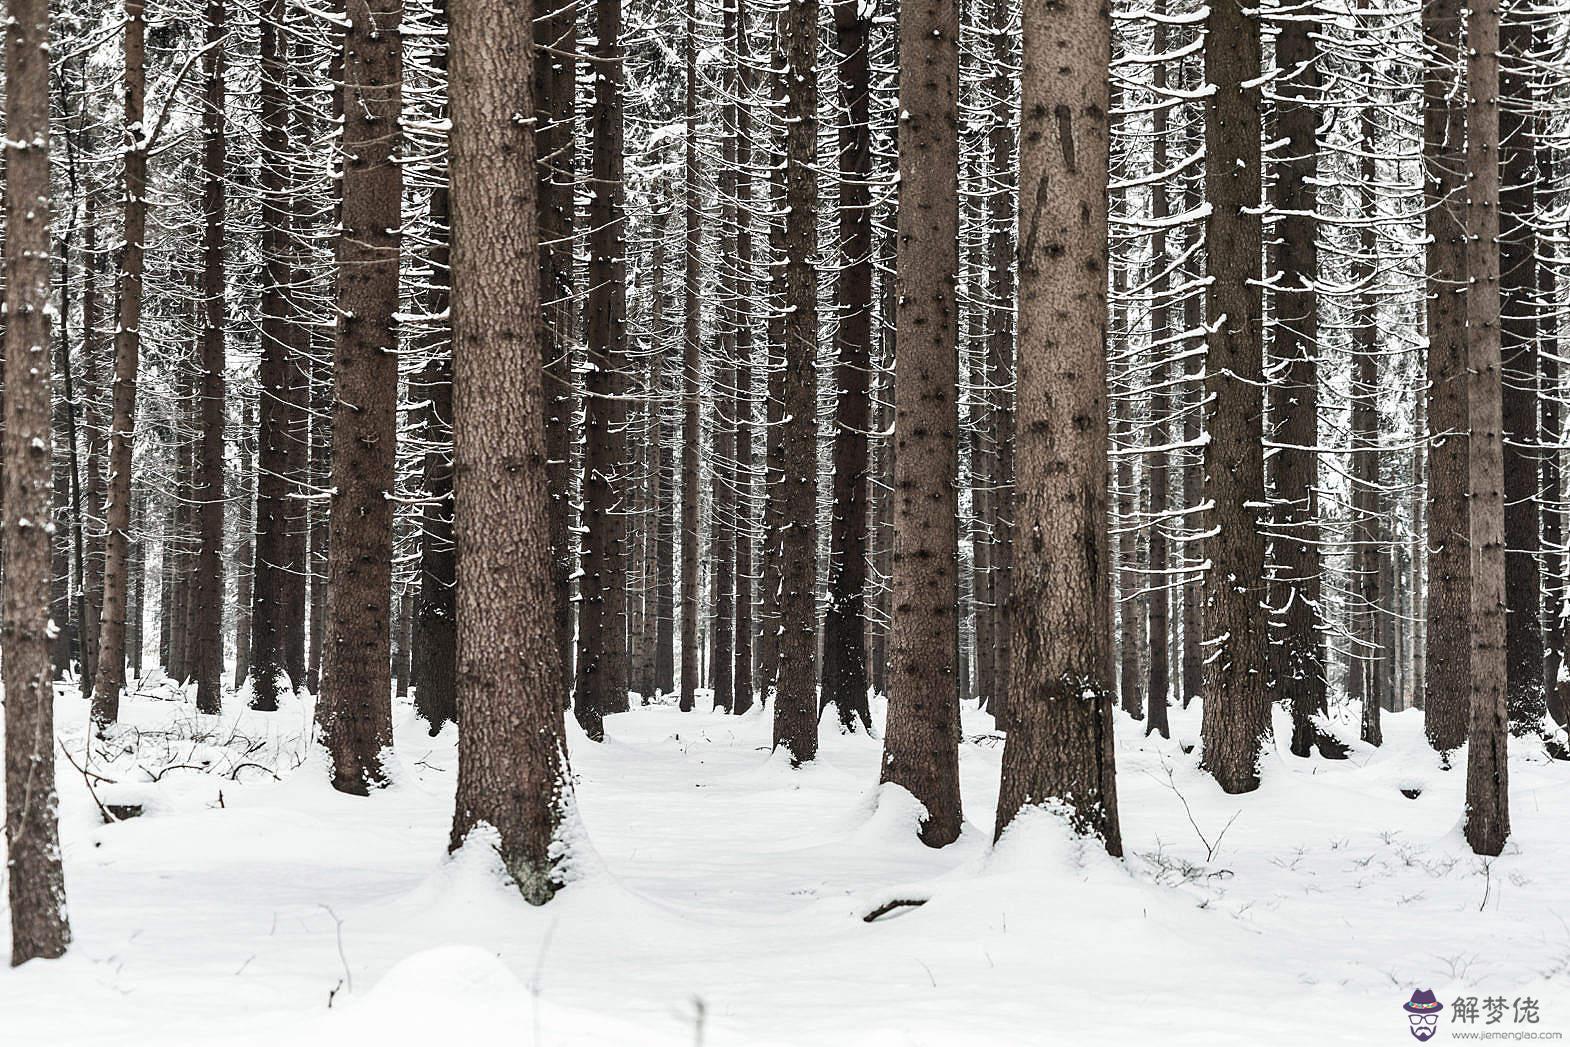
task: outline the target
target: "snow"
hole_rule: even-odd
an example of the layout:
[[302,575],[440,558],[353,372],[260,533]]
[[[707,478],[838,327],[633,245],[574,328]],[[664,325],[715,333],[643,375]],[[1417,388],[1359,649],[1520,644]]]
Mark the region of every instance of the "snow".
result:
[[[506,1044],[882,1045],[1406,1042],[1404,1003],[1420,987],[1445,1001],[1438,1041],[1465,1027],[1448,1023],[1458,994],[1537,998],[1544,1031],[1570,1032],[1570,768],[1522,742],[1511,757],[1514,833],[1504,855],[1490,863],[1471,855],[1460,834],[1464,756],[1445,771],[1423,741],[1420,712],[1386,714],[1384,748],[1360,746],[1342,763],[1269,754],[1261,791],[1225,796],[1183,748],[1198,732],[1198,707],[1172,711],[1173,741],[1144,738],[1141,724],[1118,715],[1118,784],[1126,860],[1069,835],[1051,811],[1031,813],[990,846],[1001,746],[989,717],[966,705],[961,768],[967,823],[959,842],[935,852],[914,839],[921,809],[898,787],[876,787],[879,742],[824,726],[820,760],[799,771],[769,753],[768,711],[734,717],[657,705],[606,718],[607,743],[591,744],[568,721],[583,831],[570,884],[545,908],[529,908],[506,883],[484,842],[446,855],[456,759],[453,727],[432,738],[400,699],[391,786],[366,799],[333,792],[322,753],[308,742],[310,698],[285,699],[281,712],[198,716],[189,697],[154,679],[123,704],[125,725],[90,749],[98,801],[70,761],[60,759],[61,823],[74,942],[67,957],[0,973],[4,1044],[452,1044],[478,1036]],[[75,763],[83,762],[87,707],[72,687],[57,697],[57,731]],[[98,803],[144,805],[142,817],[105,826]],[[920,901],[867,923],[864,916],[891,901]]]

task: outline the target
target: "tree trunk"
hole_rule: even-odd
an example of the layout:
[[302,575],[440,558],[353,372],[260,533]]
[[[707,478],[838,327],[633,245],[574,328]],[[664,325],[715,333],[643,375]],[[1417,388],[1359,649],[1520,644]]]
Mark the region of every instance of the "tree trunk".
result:
[[625,431],[626,304],[624,255],[623,115],[622,0],[596,0],[595,96],[590,122],[593,148],[592,197],[587,216],[590,233],[586,347],[589,363],[585,407],[584,528],[580,590],[578,649],[574,710],[581,727],[595,740],[603,739],[603,716],[626,709],[629,674],[626,606],[626,529],[622,501],[626,454]]
[[[5,27],[6,120],[5,151],[5,244],[4,547],[3,620],[0,631],[4,652],[7,873],[13,967],[34,958],[62,956],[70,939],[59,845],[54,767],[53,693],[49,660],[50,533],[43,523],[49,519],[51,491],[51,309],[49,126],[49,17],[47,0],[11,0]],[[133,10],[127,40],[141,29],[140,13]]]
[[817,335],[818,329],[816,252],[818,247],[817,204],[818,125],[817,50],[818,0],[802,0],[787,6],[780,16],[779,38],[784,85],[785,156],[784,161],[783,297],[785,312],[781,326],[782,371],[779,376],[781,423],[779,429],[779,584],[777,628],[779,661],[773,733],[773,747],[786,750],[793,766],[814,760],[817,751],[816,624]]
[[684,322],[681,393],[682,417],[681,466],[681,537],[680,710],[692,711],[699,682],[698,618],[700,611],[699,546],[700,542],[699,485],[700,417],[700,361],[701,223],[698,149],[696,0],[686,0],[686,66],[684,192]]
[[1108,73],[1111,32],[1106,8],[1055,5],[1051,0],[1026,0],[1024,8],[1020,182],[1021,199],[1017,465],[1019,480],[1014,506],[1021,533],[1032,537],[1016,549],[1010,609],[1015,653],[996,827],[999,836],[1023,807],[1057,801],[1068,804],[1075,829],[1101,838],[1110,855],[1122,855],[1116,799],[1112,708],[1115,692],[1107,500],[1108,425],[1106,384]]
[[[1470,632],[1471,661],[1465,835],[1475,854],[1499,855],[1509,834],[1506,691],[1505,479],[1502,424],[1502,379],[1500,313],[1500,251],[1486,246],[1467,251],[1467,406],[1470,435],[1467,462],[1471,575]],[[1466,235],[1470,245],[1496,245],[1500,234],[1499,16],[1497,6],[1471,6],[1466,23],[1467,82],[1466,167],[1470,182],[1466,200]]]
[[531,5],[512,6],[492,0],[457,0],[452,6],[451,140],[455,502],[457,543],[458,697],[463,723],[459,736],[459,777],[451,842],[455,850],[482,821],[493,828],[501,861],[527,901],[541,905],[553,895],[570,777],[561,728],[563,681],[554,611],[558,594],[553,578],[543,362],[539,338],[539,281],[534,127],[516,114],[535,112]]
[[959,17],[955,0],[911,0],[900,9],[900,122],[898,141],[900,190],[898,224],[893,594],[889,697],[881,780],[905,787],[927,810],[920,837],[930,846],[944,846],[958,837],[960,826],[956,673],[957,647],[957,386],[958,162],[957,101]]
[[198,712],[216,714],[221,710],[223,661],[224,528],[225,506],[224,468],[226,395],[225,368],[225,169],[226,165],[224,37],[227,31],[225,0],[206,0],[204,74],[206,79],[203,119],[204,234],[203,238],[200,406],[200,426],[197,451],[196,492],[199,543],[192,588],[192,663],[189,668],[197,683],[196,705]]
[[124,115],[125,125],[123,239],[119,256],[118,301],[107,492],[105,558],[98,652],[92,702],[92,718],[100,726],[118,720],[119,700],[125,685],[125,631],[130,521],[130,505],[144,265],[148,146],[144,124],[145,82],[145,17],[143,0],[124,0]]
[[317,713],[333,763],[333,787],[361,795],[383,780],[380,752],[391,745],[389,602],[391,597],[392,511],[397,431],[397,335],[402,175],[396,159],[400,142],[402,0],[375,0],[375,4],[350,5],[343,45],[345,77],[341,230],[336,305],[339,318],[335,346],[334,442],[323,682]]
[[1261,195],[1260,42],[1257,21],[1238,0],[1217,0],[1209,14],[1204,73],[1214,90],[1206,105],[1206,187],[1211,210],[1205,224],[1210,283],[1206,292],[1208,361],[1205,369],[1209,438],[1204,449],[1202,497],[1213,507],[1205,547],[1209,561],[1202,612],[1204,654],[1202,731],[1205,764],[1225,791],[1236,794],[1258,788],[1258,761],[1270,729],[1270,705],[1265,691],[1266,622],[1262,607],[1264,544],[1256,507],[1264,504],[1262,405],[1262,346],[1257,318],[1261,315]]

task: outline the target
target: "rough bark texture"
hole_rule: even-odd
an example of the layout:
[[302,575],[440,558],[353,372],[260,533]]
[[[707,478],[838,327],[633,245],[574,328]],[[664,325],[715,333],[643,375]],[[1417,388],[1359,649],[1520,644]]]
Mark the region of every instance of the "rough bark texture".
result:
[[259,167],[262,268],[255,519],[249,673],[252,709],[263,711],[277,710],[279,692],[293,688],[285,673],[285,577],[289,568],[286,530],[288,509],[288,360],[297,326],[288,260],[292,233],[288,196],[289,132],[286,101],[288,45],[284,0],[267,0],[261,18],[259,112],[261,126]]
[[957,102],[959,17],[955,0],[913,0],[900,8],[900,78],[899,177],[895,403],[893,609],[889,658],[889,699],[881,780],[906,787],[927,810],[921,839],[937,847],[957,839],[961,821],[958,774],[957,659],[957,405],[958,141]]
[[392,500],[397,432],[397,336],[402,174],[396,160],[400,143],[402,0],[374,0],[366,5],[350,5],[343,45],[345,84],[341,226],[336,304],[339,318],[335,342],[334,444],[322,693],[316,710],[333,763],[333,785],[342,792],[363,793],[382,780],[381,751],[392,744],[389,616],[391,595]]
[[623,86],[620,0],[597,0],[595,98],[590,120],[593,153],[592,196],[587,215],[589,230],[589,283],[586,348],[589,362],[584,417],[585,463],[583,476],[584,506],[577,663],[574,708],[578,721],[591,738],[603,737],[602,717],[626,709],[629,678],[625,544],[626,528],[621,497],[626,478],[625,404],[626,312],[622,160],[623,144]]
[[1505,525],[1507,702],[1512,732],[1525,734],[1540,731],[1546,707],[1543,673],[1544,649],[1541,594],[1538,394],[1537,291],[1534,183],[1536,175],[1531,81],[1532,26],[1525,4],[1512,4],[1500,27],[1499,104],[1500,331],[1503,366],[1502,398]]
[[[737,363],[734,415],[736,422],[736,505],[738,521],[735,531],[736,592],[732,711],[738,714],[749,711],[754,701],[753,654],[753,455],[754,398],[753,393],[753,242],[752,235],[753,187],[750,105],[738,105],[732,135],[736,144],[736,197],[738,202],[736,244],[736,359]],[[738,67],[738,85],[747,97],[752,97],[754,79],[748,45],[749,27],[745,0],[729,0],[735,10],[731,42]]]
[[1020,146],[1019,340],[1015,503],[1017,543],[1009,608],[1014,655],[1008,703],[1010,725],[1004,753],[996,826],[999,836],[1021,809],[1032,804],[1065,803],[1078,830],[1099,836],[1112,856],[1122,854],[1116,801],[1112,709],[1115,688],[1107,508],[1106,300],[1109,17],[1106,6],[1088,2],[1026,0],[1023,10],[1022,116]]
[[681,393],[682,417],[681,455],[680,684],[679,706],[682,711],[692,711],[699,682],[699,648],[698,644],[700,531],[699,500],[700,403],[701,369],[700,357],[701,211],[699,179],[696,12],[694,0],[686,0],[686,126],[684,168],[684,318]]
[[1277,136],[1288,142],[1276,181],[1279,251],[1275,267],[1283,272],[1275,298],[1275,352],[1283,367],[1285,388],[1280,395],[1275,476],[1280,528],[1274,542],[1278,603],[1273,611],[1279,621],[1274,675],[1276,693],[1288,699],[1292,717],[1291,753],[1307,757],[1316,746],[1327,757],[1339,751],[1315,726],[1314,718],[1327,712],[1324,641],[1318,616],[1322,576],[1317,478],[1318,414],[1318,304],[1314,284],[1318,277],[1316,162],[1320,78],[1311,22],[1299,16],[1281,22],[1277,63],[1284,70],[1301,69],[1301,73],[1280,88]]
[[822,705],[834,704],[841,729],[870,728],[866,657],[866,605],[870,405],[869,386],[872,334],[872,243],[869,37],[873,10],[858,0],[836,0],[834,15],[843,119],[839,130],[839,187],[838,236],[840,256],[836,287],[836,427],[833,445],[833,493],[828,585],[829,599],[824,621]]
[[34,958],[60,957],[70,940],[59,846],[54,767],[53,695],[49,651],[50,516],[52,491],[51,374],[50,149],[49,126],[49,18],[47,0],[10,0],[5,27],[6,125],[5,142],[5,347],[3,543],[4,553],[3,622],[0,626],[5,694],[5,769],[7,876],[13,967]]
[[817,396],[816,357],[818,330],[816,250],[817,246],[817,44],[818,0],[801,0],[782,11],[779,35],[785,84],[785,126],[783,270],[782,372],[779,377],[781,421],[780,425],[779,568],[778,627],[779,666],[773,732],[774,748],[787,750],[793,765],[811,761],[817,753],[816,623],[815,606],[817,534],[816,520]]
[[461,715],[458,785],[451,843],[456,849],[478,823],[494,827],[499,855],[527,902],[542,904],[556,891],[555,845],[570,784],[562,731],[563,683],[555,625],[543,372],[538,323],[539,284],[534,127],[515,114],[534,112],[532,5],[526,0],[455,0],[451,7],[451,140],[455,499],[457,544],[458,692]]
[[201,299],[201,327],[200,422],[195,480],[199,538],[191,597],[191,659],[188,668],[197,685],[196,706],[200,713],[219,713],[222,699],[225,486],[224,466],[226,390],[225,375],[225,131],[224,48],[221,43],[227,30],[225,0],[207,0],[204,72],[206,78],[203,117],[204,230]]
[[1494,247],[1499,238],[1499,18],[1496,6],[1471,6],[1468,11],[1466,34],[1468,69],[1466,168],[1469,181],[1466,212],[1467,256],[1467,401],[1469,428],[1468,484],[1471,584],[1470,670],[1465,835],[1475,854],[1499,855],[1509,834],[1506,696],[1505,549],[1505,485],[1501,402],[1500,251]]
[[1209,398],[1202,495],[1212,506],[1205,549],[1210,561],[1201,613],[1204,649],[1202,734],[1205,764],[1225,791],[1248,792],[1259,785],[1257,763],[1270,728],[1270,707],[1265,688],[1267,625],[1262,606],[1264,545],[1256,507],[1264,504],[1262,405],[1262,347],[1257,319],[1261,314],[1261,194],[1260,45],[1258,24],[1238,0],[1219,0],[1210,9],[1205,64],[1206,79],[1215,88],[1206,105],[1206,185],[1211,211],[1206,223],[1208,265],[1206,394]]
[[1428,291],[1427,415],[1430,438],[1427,462],[1428,559],[1425,732],[1432,747],[1443,754],[1459,748],[1466,738],[1470,685],[1470,568],[1467,490],[1466,312],[1465,113],[1459,80],[1462,74],[1460,0],[1437,0],[1424,6],[1423,27],[1434,62],[1425,72],[1424,132]]
[[124,0],[124,109],[126,144],[124,165],[123,239],[119,254],[118,315],[114,343],[114,366],[107,489],[105,496],[105,555],[98,651],[92,701],[92,717],[97,724],[113,723],[118,717],[119,702],[125,683],[126,616],[132,469],[145,254],[147,171],[147,146],[143,124],[145,103],[145,17],[143,0]]
[[541,323],[547,410],[546,433],[552,513],[551,518],[552,577],[555,596],[554,616],[560,661],[564,675],[564,694],[570,690],[573,674],[572,546],[570,533],[571,427],[573,408],[571,367],[573,318],[573,259],[577,22],[579,10],[576,0],[540,0],[537,25],[535,76],[540,123],[537,138]]
[[[449,325],[434,324],[426,344],[431,355],[424,374],[424,425],[427,449],[422,468],[427,503],[421,513],[419,586],[416,598],[416,710],[433,733],[457,719],[455,602],[455,557],[453,526],[451,441],[453,364]],[[429,316],[448,315],[451,304],[450,241],[450,187],[443,182],[432,191],[429,207],[433,239],[426,310]],[[435,63],[443,68],[448,64],[448,50],[442,50]]]

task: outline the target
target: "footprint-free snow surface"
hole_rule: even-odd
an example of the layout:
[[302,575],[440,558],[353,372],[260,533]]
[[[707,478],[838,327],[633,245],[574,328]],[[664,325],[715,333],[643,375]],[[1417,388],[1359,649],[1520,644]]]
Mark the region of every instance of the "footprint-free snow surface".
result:
[[[1548,761],[1539,742],[1517,742],[1510,765],[1514,832],[1504,855],[1489,862],[1471,855],[1461,836],[1464,752],[1449,771],[1423,743],[1420,712],[1387,716],[1383,748],[1356,746],[1346,762],[1268,753],[1262,789],[1227,797],[1197,766],[1197,708],[1174,712],[1174,739],[1145,738],[1140,722],[1118,718],[1118,784],[1126,857],[1117,862],[1043,812],[1022,821],[994,848],[991,837],[1002,744],[988,716],[966,707],[961,767],[967,828],[956,845],[932,851],[915,840],[919,811],[906,793],[877,787],[879,734],[839,735],[827,721],[817,764],[796,771],[770,755],[768,710],[737,717],[654,704],[609,718],[604,745],[570,732],[579,819],[567,887],[545,908],[529,908],[501,878],[484,840],[447,855],[457,744],[453,727],[432,738],[400,698],[391,785],[367,798],[335,794],[309,735],[310,700],[289,701],[281,712],[197,716],[187,695],[152,683],[124,704],[124,722],[102,739],[88,735],[86,707],[73,688],[57,698],[61,827],[74,942],[67,958],[0,972],[0,1045],[602,1045],[1297,1044],[1410,1042],[1405,1002],[1420,988],[1442,1001],[1435,1044],[1501,1031],[1570,1037],[1570,765]],[[100,806],[142,805],[141,816],[106,825]]]

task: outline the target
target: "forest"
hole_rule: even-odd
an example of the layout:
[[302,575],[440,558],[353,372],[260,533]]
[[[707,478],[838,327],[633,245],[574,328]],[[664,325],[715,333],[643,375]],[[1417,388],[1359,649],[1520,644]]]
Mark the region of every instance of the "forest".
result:
[[9,971],[0,974],[0,1041],[9,1044],[424,1043],[457,1035],[541,1044],[1387,1043],[1448,1038],[1561,1039],[1570,1028],[1570,457],[1570,9],[1553,0],[588,0],[3,0],[3,415],[0,419],[0,624]]

